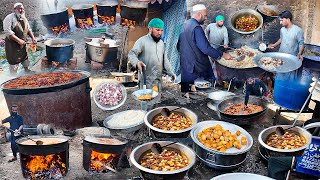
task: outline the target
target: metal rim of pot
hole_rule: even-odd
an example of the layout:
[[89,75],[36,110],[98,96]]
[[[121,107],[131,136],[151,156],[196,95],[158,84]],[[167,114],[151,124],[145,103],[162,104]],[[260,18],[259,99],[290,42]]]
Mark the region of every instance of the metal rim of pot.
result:
[[[265,16],[275,18],[279,17],[279,10],[275,5],[258,5],[255,9],[260,13],[264,15]],[[270,16],[266,14],[265,14],[260,10],[265,9],[263,8],[270,10],[271,10],[277,13],[278,15],[276,16]]]
[[[222,121],[212,120],[207,120],[209,121],[204,121],[199,123],[191,130],[190,134],[193,141],[195,143],[199,146],[205,150],[215,154],[228,155],[234,155],[243,154],[249,151],[253,145],[253,139],[251,135],[244,129],[234,124]],[[216,125],[219,124],[222,126],[229,126],[234,127],[234,128],[239,130],[247,139],[247,143],[248,142],[245,148],[236,152],[222,152],[211,149],[205,146],[198,140],[197,135],[202,129],[201,130],[201,126],[206,126],[207,129],[208,127]]]
[[118,5],[118,1],[111,2],[107,1],[109,2],[100,2],[95,5],[98,6],[106,6],[110,7],[117,6]]
[[[19,78],[19,77],[11,79],[5,82],[0,85],[0,89],[7,92],[18,92],[39,90],[39,92],[45,91],[47,88],[49,93],[49,88],[51,91],[55,89],[56,88],[61,88],[61,89],[69,87],[67,88],[69,88],[77,85],[83,83],[83,81],[84,81],[90,77],[91,73],[86,71],[78,70],[65,71],[63,70],[57,70],[52,72],[67,72],[80,73],[82,76],[78,79],[77,80],[62,84],[58,84],[53,86],[46,86],[31,88],[26,88],[12,89],[4,88],[4,85],[12,80]],[[42,72],[41,73],[37,73],[37,74],[48,73],[46,72]],[[31,74],[34,75],[36,74]]]
[[[53,38],[55,39],[50,39],[45,41],[44,44],[49,47],[54,48],[60,48],[69,46],[73,46],[75,43],[75,41],[71,39],[59,38]],[[63,44],[64,46],[55,47],[51,45],[55,45],[57,44]]]
[[[263,23],[263,19],[262,15],[255,10],[253,9],[247,8],[245,9],[241,9],[241,10],[234,13],[233,14],[231,17],[230,24],[231,22],[231,28],[235,31],[241,34],[251,34],[257,31],[262,27]],[[246,14],[250,15],[254,15],[258,20],[259,22],[259,26],[254,30],[246,32],[242,31],[239,30],[234,27],[234,21],[241,15],[246,15]]]
[[[148,127],[153,130],[161,133],[170,134],[177,134],[186,132],[192,130],[198,122],[198,116],[192,111],[188,109],[183,107],[174,111],[179,112],[181,112],[181,110],[184,110],[188,112],[189,113],[194,114],[192,115],[196,118],[192,119],[190,118],[193,122],[192,126],[191,126],[188,128],[181,130],[163,130],[155,127],[149,122],[148,118],[152,112],[153,113],[155,111],[160,110],[164,108],[168,108],[169,110],[174,109],[180,107],[178,106],[162,106],[164,107],[159,107],[149,111],[145,116],[144,118],[144,122],[147,126]],[[153,119],[155,116],[151,118]],[[159,112],[160,114],[160,111]]]
[[267,102],[261,98],[256,96],[251,96],[250,95],[248,104],[249,103],[254,100],[254,101],[258,101],[262,103],[258,105],[261,106],[263,107],[263,110],[259,112],[251,114],[245,115],[233,115],[225,114],[224,111],[226,109],[222,109],[221,105],[222,106],[225,103],[232,100],[233,104],[230,104],[230,106],[235,104],[239,102],[235,102],[235,99],[239,99],[238,101],[242,103],[243,101],[244,103],[244,98],[245,97],[236,95],[234,96],[229,96],[222,100],[218,102],[217,107],[218,110],[221,115],[226,117],[234,119],[245,118],[249,118],[253,117],[258,116],[263,113],[267,110]]
[[[130,155],[130,160],[134,166],[138,168],[140,170],[149,173],[161,175],[172,175],[186,171],[192,167],[195,164],[196,160],[196,155],[194,151],[189,147],[181,143],[176,143],[169,146],[167,147],[172,147],[174,150],[175,148],[174,147],[178,147],[176,146],[186,149],[184,150],[189,152],[188,153],[192,154],[190,158],[188,155],[188,158],[190,163],[185,167],[177,170],[167,171],[158,171],[146,168],[142,166],[136,161],[135,154],[142,148],[146,146],[150,146],[150,148],[153,143],[158,143],[162,145],[173,143],[170,141],[155,141],[151,142],[145,143],[133,149],[133,150]],[[186,155],[185,151],[184,153],[183,151],[182,153]],[[140,154],[144,154],[146,152],[144,152]],[[140,157],[137,159],[141,159],[141,155]]]
[[[122,146],[127,144],[128,142],[129,141],[123,138],[114,136],[100,135],[89,135],[87,136],[82,140],[87,142],[90,143],[100,145],[105,145],[118,146]],[[100,143],[94,140],[97,138],[100,138],[115,139],[120,141],[124,143],[122,144],[108,144]]]
[[40,14],[40,16],[44,16],[49,15],[58,14],[66,11],[69,9],[66,7],[62,7],[64,8],[61,8],[57,11],[53,12]]
[[[290,130],[294,130],[293,131],[296,129],[297,131],[297,129],[304,133],[304,134],[308,136],[308,137],[303,136],[306,140],[307,141],[305,145],[299,148],[291,149],[280,149],[272,147],[266,144],[262,138],[268,130],[275,129],[275,128],[280,126],[281,127],[285,129],[286,129],[292,126],[290,125],[279,125],[275,126],[272,126],[261,131],[258,137],[258,141],[260,145],[261,145],[265,148],[272,151],[283,153],[292,153],[303,150],[307,148],[311,142],[312,135],[305,129],[300,127],[296,126]],[[266,136],[267,137],[272,133],[276,131],[274,131],[273,131]]]
[[108,47],[103,47],[99,44],[101,43],[98,43],[99,41],[97,43],[93,43],[93,41],[99,40],[100,38],[88,38],[92,40],[90,41],[86,41],[85,43],[89,46],[91,46],[99,48],[108,48],[106,49],[118,48],[119,46],[116,42],[118,41],[111,39],[107,39],[113,41],[114,41],[116,46]]
[[75,5],[74,5],[71,7],[73,11],[74,10],[83,10],[93,8],[93,5],[89,4],[77,4]]
[[245,178],[245,179],[247,178],[259,180],[273,180],[273,179],[269,177],[256,174],[250,173],[226,173],[228,174],[223,174],[215,177],[210,180],[215,180],[230,179]]
[[[32,147],[30,146],[42,147],[46,147],[54,145],[57,145],[65,143],[70,140],[70,138],[66,136],[61,135],[55,136],[57,135],[31,135],[33,136],[24,137],[17,139],[16,142],[18,144],[21,146]],[[39,146],[34,144],[22,144],[24,141],[29,140],[31,140],[28,138],[30,138],[36,141],[37,140],[45,140],[45,138],[51,138],[63,140],[64,141],[58,142],[60,143],[48,144],[44,144]]]

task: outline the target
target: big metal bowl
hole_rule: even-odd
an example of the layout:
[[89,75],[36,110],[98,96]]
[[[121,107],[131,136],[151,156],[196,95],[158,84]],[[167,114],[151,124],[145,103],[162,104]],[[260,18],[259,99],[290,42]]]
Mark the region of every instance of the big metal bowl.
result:
[[[261,14],[256,11],[252,9],[243,9],[235,13],[231,16],[231,28],[235,31],[241,34],[250,34],[255,32],[261,28],[263,23],[263,19],[261,15]],[[249,15],[254,16],[258,19],[259,23],[259,26],[254,30],[246,32],[245,31],[241,31],[235,28],[235,24],[236,20],[237,19],[244,15]]]
[[[129,125],[123,124],[123,126],[121,127],[113,127],[108,125],[108,121],[112,119],[114,117],[112,116],[117,116],[125,113],[129,111],[123,111],[112,115],[108,117],[103,121],[103,125],[111,131],[111,133],[113,133],[123,135],[129,133],[134,132],[138,130],[142,127],[143,127],[144,123],[144,119],[142,117],[141,121],[133,125],[127,126]],[[137,111],[141,111],[145,113],[145,114],[148,112],[140,110],[134,110]]]
[[276,126],[273,126],[263,130],[264,131],[260,132],[258,139],[259,143],[262,148],[260,148],[260,152],[262,150],[266,153],[263,153],[267,158],[271,156],[297,156],[301,155],[311,142],[312,135],[306,130],[300,127],[295,127],[291,129],[290,130],[298,133],[306,139],[306,144],[303,146],[299,148],[291,149],[280,149],[272,147],[266,144],[267,139],[273,132],[274,134],[277,127],[281,127],[285,129],[286,129],[292,126],[290,125],[280,125]]
[[[217,121],[211,120],[213,121],[204,121],[199,123],[191,130],[190,134],[192,139],[194,143],[194,149],[196,152],[196,154],[199,158],[202,161],[208,166],[217,169],[234,169],[238,167],[245,161],[247,153],[251,148],[253,144],[253,139],[251,135],[247,131],[240,127],[236,125],[226,122],[221,121]],[[241,135],[247,137],[247,145],[243,146],[241,149],[237,149],[234,147],[228,149],[224,152],[217,151],[209,148],[202,144],[198,139],[198,133],[202,131],[207,128],[218,125],[219,124],[225,129],[229,130],[233,135],[238,129],[241,133]]]
[[158,171],[146,168],[140,165],[139,162],[142,157],[143,154],[150,149],[153,143],[158,143],[162,146],[173,142],[167,141],[154,141],[156,142],[151,142],[143,144],[135,148],[130,155],[130,160],[134,166],[138,168],[140,171],[144,179],[173,179],[177,180],[179,179],[183,179],[187,171],[188,170],[195,164],[196,158],[195,152],[190,148],[180,143],[176,143],[168,146],[170,148],[176,149],[180,151],[180,152],[188,157],[189,161],[189,165],[183,168],[177,170],[169,171]]
[[185,138],[189,136],[189,133],[193,127],[197,124],[198,120],[198,116],[193,112],[190,110],[186,108],[183,108],[175,110],[175,112],[179,112],[184,114],[189,117],[192,121],[192,126],[188,128],[181,130],[164,130],[157,128],[152,125],[152,122],[155,116],[159,114],[163,108],[167,108],[170,110],[172,110],[178,108],[178,106],[165,106],[163,107],[159,107],[148,112],[145,117],[144,120],[144,121],[148,128],[150,128],[153,132],[156,137],[169,138],[169,137],[174,138]]

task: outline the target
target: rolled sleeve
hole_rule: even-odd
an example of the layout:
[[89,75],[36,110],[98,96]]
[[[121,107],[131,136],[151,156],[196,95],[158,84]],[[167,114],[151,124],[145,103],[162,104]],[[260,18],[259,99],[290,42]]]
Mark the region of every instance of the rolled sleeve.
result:
[[3,29],[6,36],[6,37],[10,37],[8,36],[15,34],[12,30],[12,26],[13,20],[12,16],[8,15],[3,21]]
[[131,64],[136,67],[138,62],[139,61],[138,56],[141,54],[143,45],[142,44],[141,40],[137,40],[134,45],[132,49],[130,50],[128,54],[128,58]]
[[297,36],[297,40],[299,47],[302,46],[304,46],[304,34],[302,30],[300,30],[299,32],[298,30]]

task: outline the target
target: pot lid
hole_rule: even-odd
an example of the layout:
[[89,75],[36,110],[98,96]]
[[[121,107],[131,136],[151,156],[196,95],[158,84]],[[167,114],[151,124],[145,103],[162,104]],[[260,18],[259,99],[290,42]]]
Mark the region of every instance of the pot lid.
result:
[[109,136],[86,136],[84,140],[85,141],[97,144],[108,145],[123,145],[127,143],[127,140],[122,140],[122,139]]
[[[114,48],[120,46],[118,45],[117,45],[116,41],[111,39],[105,39],[103,42],[103,44],[109,45],[109,48]],[[90,42],[86,42],[87,44],[93,46],[97,47],[101,47],[100,43],[100,39],[102,38],[91,38],[91,41]]]

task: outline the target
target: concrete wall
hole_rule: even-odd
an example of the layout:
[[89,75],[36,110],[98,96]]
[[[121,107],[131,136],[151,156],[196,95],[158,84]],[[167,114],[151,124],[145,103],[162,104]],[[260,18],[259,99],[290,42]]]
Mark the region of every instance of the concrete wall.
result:
[[[226,18],[226,26],[229,27],[231,26],[229,20],[232,14],[237,11],[246,8],[250,8],[254,9],[258,5],[266,4],[279,6],[278,7],[280,11],[289,10],[293,13],[293,22],[304,30],[306,42],[307,43],[319,44],[319,36],[320,32],[319,28],[320,8],[320,0],[267,0],[269,1],[261,0],[229,0],[231,1],[223,0],[187,0],[188,11],[192,6],[196,4],[201,3],[206,5],[208,10],[208,20],[206,24],[210,23],[213,18],[218,14],[223,14]],[[265,32],[266,34],[270,30],[270,35],[278,36],[278,32],[277,30],[282,26],[274,24],[269,26],[273,26],[271,29],[266,28]],[[258,32],[255,36],[261,36]],[[276,38],[274,37],[269,40],[272,41]],[[249,38],[257,38],[252,36]],[[274,22],[279,24],[279,21]],[[236,34],[232,36],[237,36]],[[268,34],[266,35],[268,38]]]

